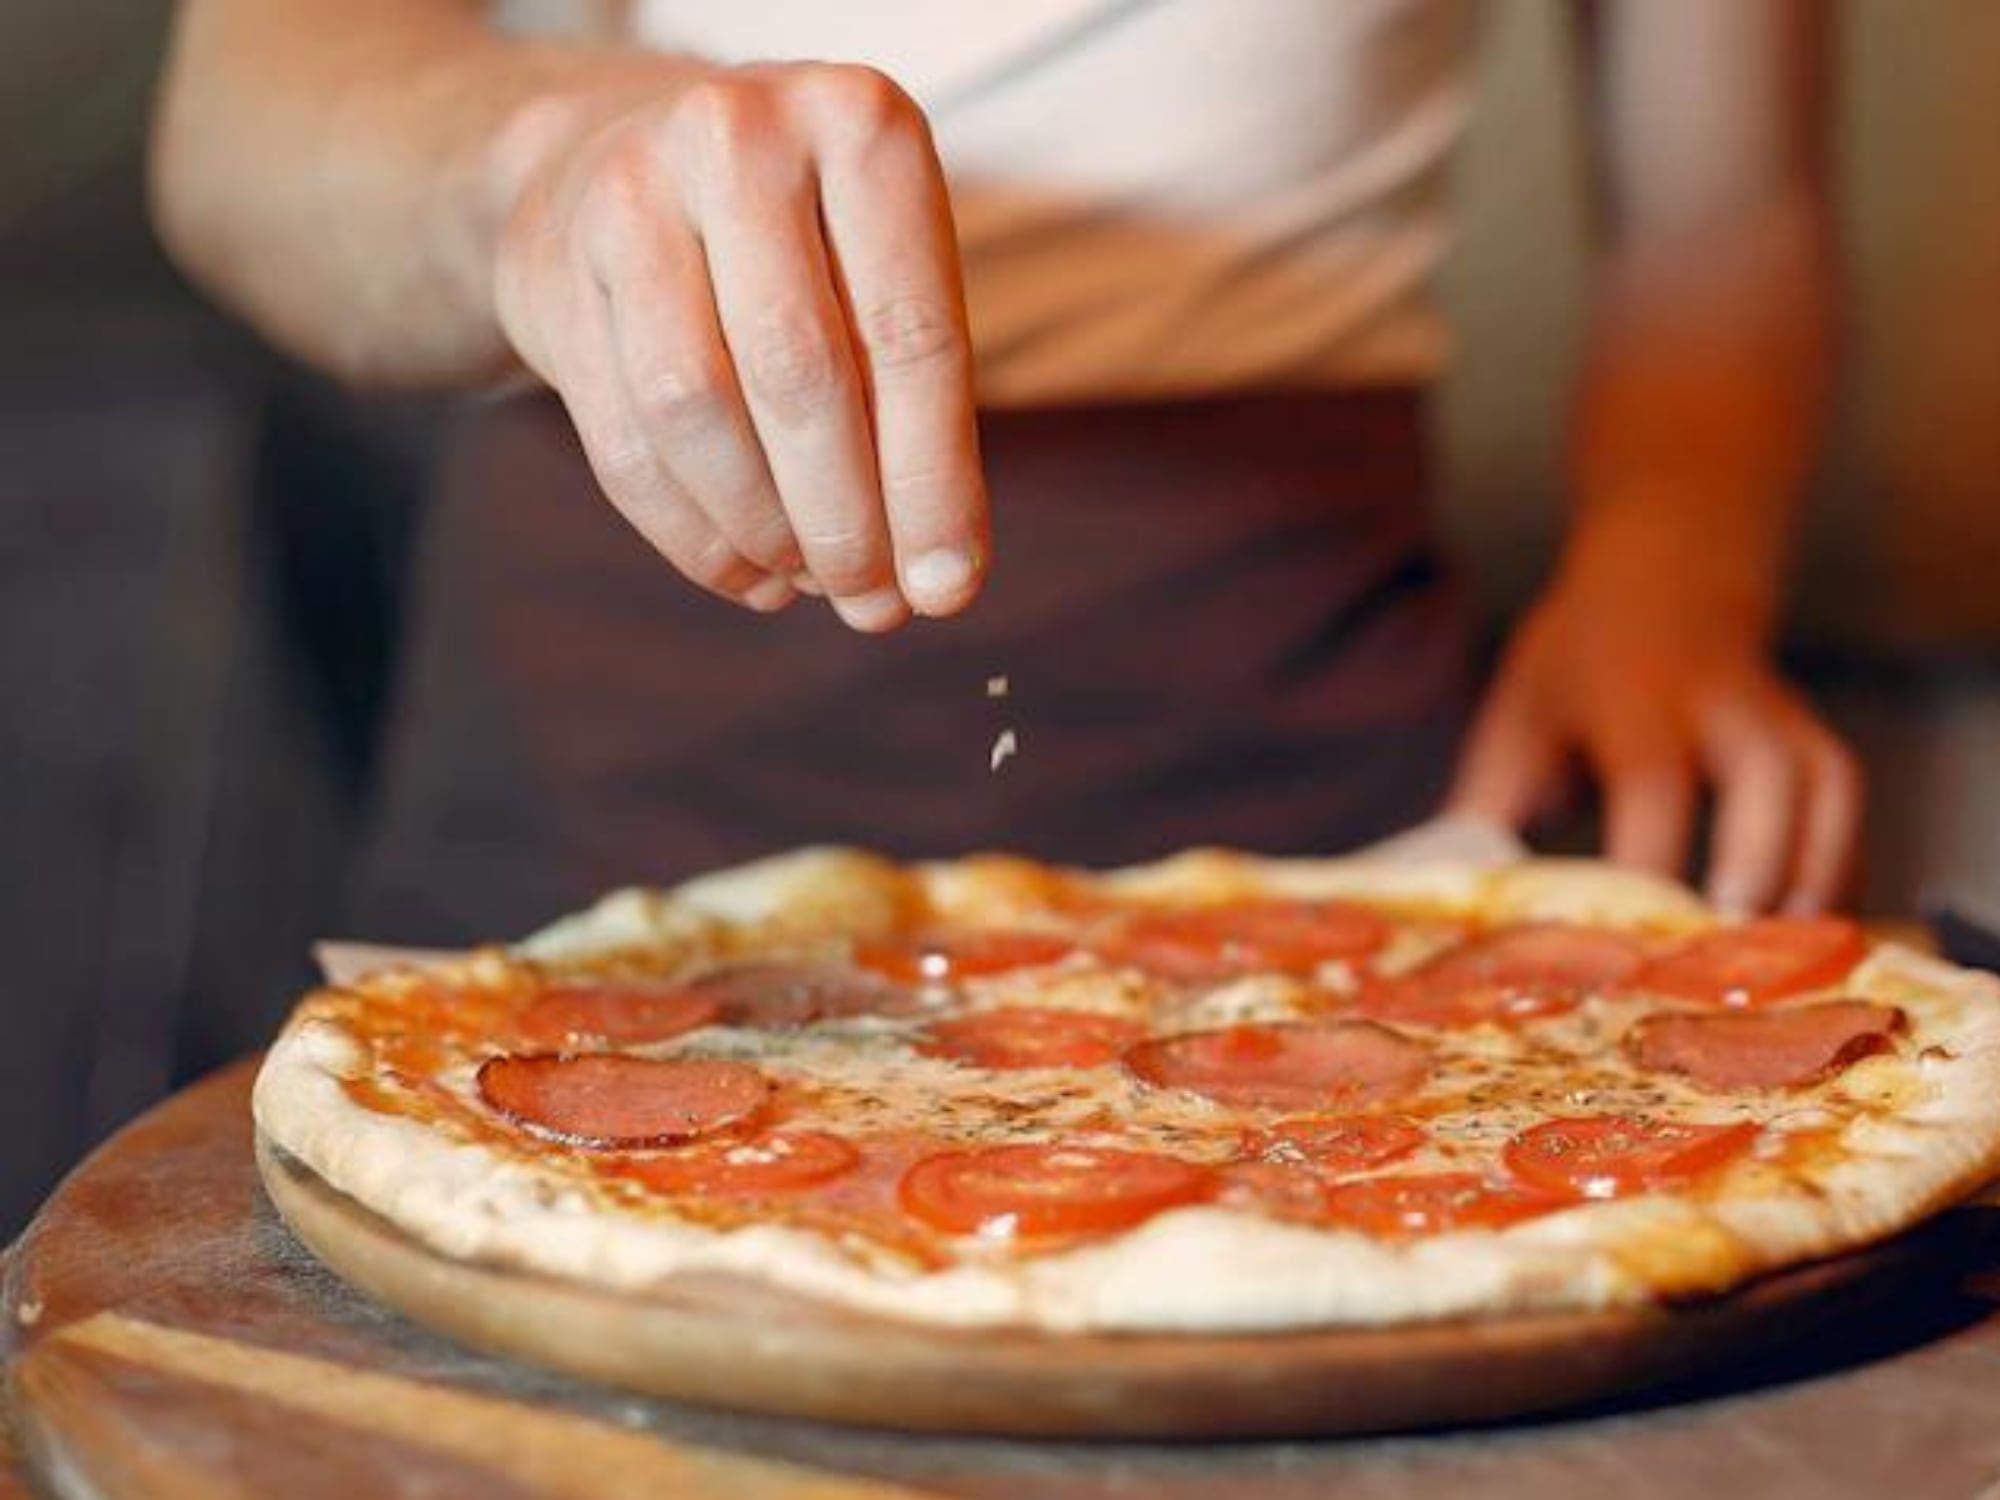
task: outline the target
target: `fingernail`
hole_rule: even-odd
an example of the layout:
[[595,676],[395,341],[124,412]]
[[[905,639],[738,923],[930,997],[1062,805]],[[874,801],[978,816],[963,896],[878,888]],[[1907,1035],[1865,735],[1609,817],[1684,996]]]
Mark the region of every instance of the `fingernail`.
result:
[[928,615],[948,612],[963,603],[977,577],[979,566],[977,555],[964,549],[940,548],[921,553],[906,566],[903,577],[904,589],[911,603],[918,611]]
[[782,609],[794,601],[797,595],[793,586],[784,579],[768,578],[744,590],[741,595],[743,602],[753,610],[763,613],[771,613]]
[[790,581],[791,585],[799,594],[814,597],[824,597],[825,590],[808,574],[802,572],[793,575]]
[[855,597],[832,600],[834,608],[844,622],[852,628],[867,633],[880,633],[897,627],[909,619],[909,609],[901,594],[893,588],[883,588]]

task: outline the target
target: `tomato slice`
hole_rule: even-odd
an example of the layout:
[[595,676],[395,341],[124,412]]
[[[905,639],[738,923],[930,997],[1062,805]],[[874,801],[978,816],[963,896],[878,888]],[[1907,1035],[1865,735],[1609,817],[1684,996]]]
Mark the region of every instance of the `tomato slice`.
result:
[[668,1154],[634,1161],[626,1173],[656,1191],[702,1197],[775,1196],[814,1187],[850,1172],[861,1159],[855,1147],[837,1135],[816,1131],[778,1131],[741,1139],[719,1138],[698,1142]]
[[1170,1208],[1205,1200],[1214,1192],[1220,1179],[1210,1168],[1161,1154],[1070,1144],[1032,1144],[949,1152],[921,1161],[903,1177],[899,1197],[907,1212],[931,1227],[952,1234],[976,1234],[996,1239],[1104,1233],[1128,1228]]
[[1455,1229],[1496,1229],[1567,1206],[1572,1200],[1508,1183],[1497,1183],[1472,1172],[1441,1172],[1366,1178],[1328,1186],[1323,1199],[1323,1218],[1383,1238],[1406,1238]]
[[1356,1108],[1389,1101],[1414,1089],[1429,1071],[1429,1055],[1421,1045],[1371,1021],[1344,1020],[1285,1024],[1247,1024],[1147,1041],[1125,1053],[1126,1069],[1156,1087],[1185,1089],[1224,1104],[1304,1111]]
[[1057,934],[1031,931],[998,931],[955,934],[927,934],[856,944],[854,963],[904,985],[941,985],[1059,962],[1076,950],[1074,942]]
[[1538,1124],[1509,1141],[1502,1156],[1508,1171],[1521,1182],[1548,1192],[1594,1199],[1612,1198],[1687,1181],[1723,1165],[1749,1148],[1759,1133],[1754,1122],[1713,1125],[1659,1121],[1637,1115],[1559,1118]]
[[1582,993],[1572,989],[1487,982],[1431,981],[1421,973],[1366,983],[1356,1001],[1358,1011],[1382,1021],[1460,1030],[1482,1024],[1513,1025],[1566,1013],[1581,1003]]
[[721,1010],[717,1001],[679,984],[641,979],[607,979],[599,982],[558,984],[541,992],[522,1014],[519,1028],[526,1039],[545,1047],[563,1049],[592,1044],[641,1045],[667,1040],[716,1021]]
[[1058,1067],[1093,1067],[1111,1062],[1144,1036],[1144,1028],[1137,1021],[1112,1015],[1056,1009],[1023,1007],[998,1009],[959,1016],[931,1024],[919,1049],[928,1055],[948,1058],[991,1069]]
[[1347,902],[1244,901],[1211,906],[1150,912],[1131,917],[1102,936],[1093,946],[1107,962],[1136,967],[1165,978],[1194,982],[1222,980],[1253,969],[1305,974],[1327,962],[1362,959],[1381,947],[1390,932],[1384,918],[1367,909]]
[[1590,991],[1613,987],[1635,972],[1645,957],[1639,942],[1626,934],[1574,924],[1549,922],[1529,923],[1494,929],[1465,941],[1422,964],[1412,975],[1435,984],[1504,986],[1527,990]]
[[1685,943],[1639,970],[1636,986],[1688,999],[1738,1006],[1760,1004],[1839,983],[1867,953],[1866,937],[1856,923],[1838,918],[1773,917],[1717,928]]
[[1294,1117],[1244,1135],[1243,1154],[1253,1159],[1277,1164],[1305,1166],[1329,1176],[1372,1170],[1413,1154],[1428,1139],[1424,1129],[1411,1120],[1389,1115],[1334,1115]]

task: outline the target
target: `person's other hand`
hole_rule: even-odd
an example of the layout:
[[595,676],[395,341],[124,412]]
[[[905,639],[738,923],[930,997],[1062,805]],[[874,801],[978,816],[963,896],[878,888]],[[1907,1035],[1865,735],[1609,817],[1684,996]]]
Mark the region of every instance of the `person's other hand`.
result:
[[757,610],[781,609],[799,591],[824,593],[849,626],[873,632],[962,608],[978,591],[989,533],[977,444],[966,316],[946,188],[926,124],[915,104],[884,75],[857,66],[791,64],[702,71],[606,109],[604,99],[552,98],[525,109],[496,149],[506,219],[493,283],[501,325],[521,359],[562,396],[599,483],[625,517],[691,581]]
[[1607,856],[1620,863],[1677,876],[1685,867],[1700,791],[1712,788],[1716,807],[1706,884],[1710,899],[1725,910],[1815,912],[1841,896],[1855,857],[1863,802],[1860,772],[1850,750],[1773,670],[1766,653],[1761,611],[1701,585],[1664,559],[1635,555],[1630,566],[1568,568],[1515,632],[1468,741],[1451,798],[1452,810],[1492,817],[1518,830],[1555,797],[1571,765],[1579,759],[1600,786]]

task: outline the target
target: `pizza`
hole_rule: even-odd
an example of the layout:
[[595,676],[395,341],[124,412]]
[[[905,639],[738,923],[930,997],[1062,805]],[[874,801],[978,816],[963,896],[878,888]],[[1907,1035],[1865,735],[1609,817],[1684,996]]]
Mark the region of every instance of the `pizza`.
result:
[[818,849],[765,860],[662,891],[625,891],[516,945],[375,972],[307,995],[266,1057],[255,1087],[256,1122],[269,1145],[440,1256],[541,1273],[633,1297],[716,1274],[873,1315],[930,1324],[1081,1330],[1275,1330],[1639,1305],[1695,1297],[1892,1234],[2000,1174],[2000,985],[1824,917],[1724,921],[1681,887],[1583,861],[1402,865],[1373,860],[1275,860],[1211,851],[1095,874],[996,856],[905,866],[855,850]]

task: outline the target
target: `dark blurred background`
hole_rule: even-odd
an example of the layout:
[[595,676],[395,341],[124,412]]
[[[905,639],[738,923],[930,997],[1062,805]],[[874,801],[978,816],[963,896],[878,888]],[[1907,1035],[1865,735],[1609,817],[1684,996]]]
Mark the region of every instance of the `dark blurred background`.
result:
[[[140,144],[167,8],[105,0],[15,0],[0,9],[0,777],[0,993],[8,1010],[0,1066],[0,1234],[11,1234],[80,1152],[175,1083],[260,1043],[306,977],[306,943],[333,929],[395,665],[404,563],[419,537],[440,404],[419,397],[350,397],[280,362],[206,310],[159,259],[144,222]],[[1989,158],[2000,131],[2000,6],[1985,0],[1850,0],[1842,49],[1840,185],[1855,283],[1848,318],[1854,370],[1820,481],[1789,650],[1865,757],[1874,787],[1865,909],[1906,914],[1927,886],[2000,892],[2000,183]],[[1546,0],[1495,0],[1480,70],[1483,108],[1460,175],[1467,231],[1447,284],[1464,354],[1440,408],[1450,530],[1495,619],[1517,605],[1544,563],[1557,508],[1552,433],[1577,329],[1586,237],[1558,7]]]

